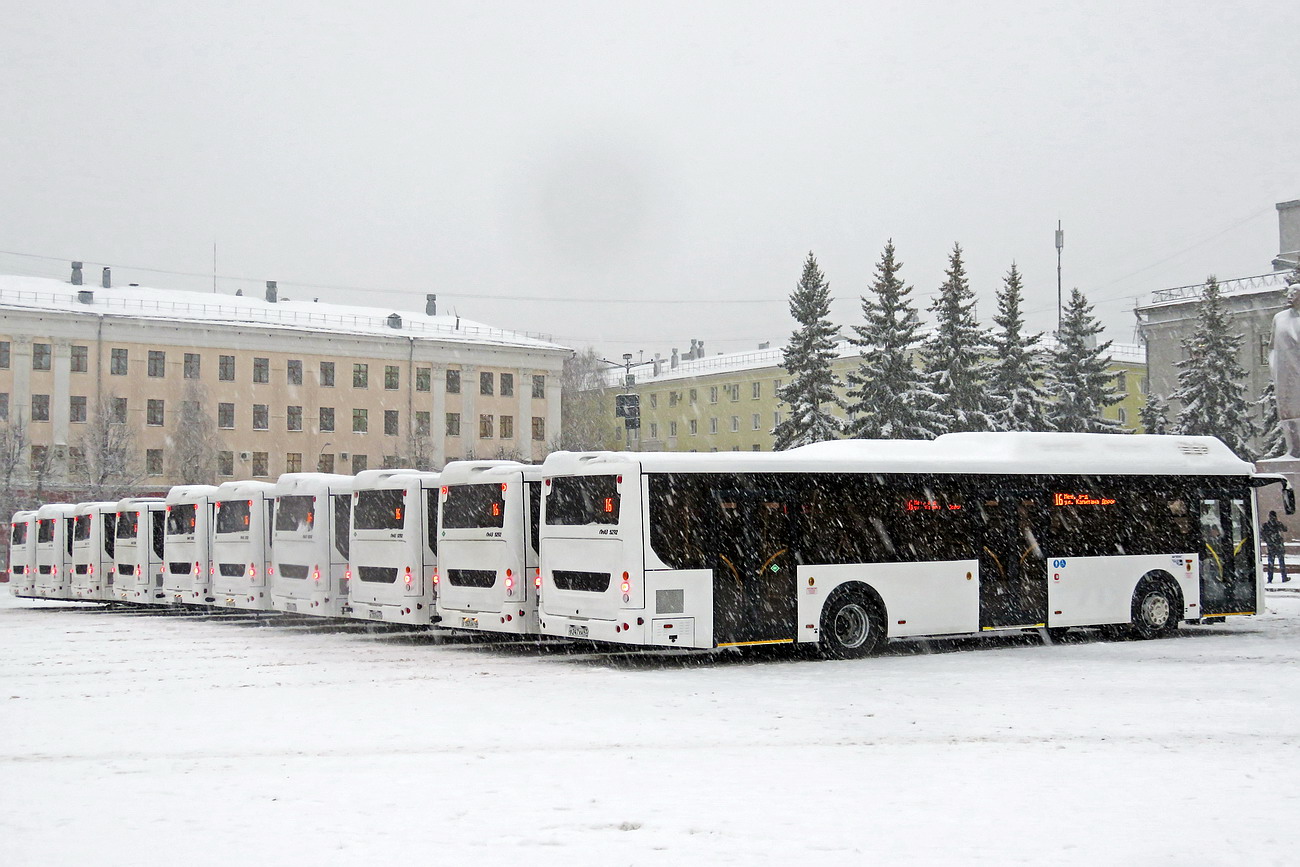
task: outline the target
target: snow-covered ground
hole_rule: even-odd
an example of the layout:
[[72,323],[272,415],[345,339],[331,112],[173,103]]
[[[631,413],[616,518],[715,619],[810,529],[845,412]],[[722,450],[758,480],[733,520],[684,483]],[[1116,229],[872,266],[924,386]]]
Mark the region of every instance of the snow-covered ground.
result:
[[226,864],[487,863],[491,864],[900,863],[1282,864],[1300,862],[1300,749],[1300,594],[1275,591],[1266,616],[1183,630],[1171,640],[1107,642],[1086,635],[1050,647],[1031,641],[895,647],[879,658],[847,662],[807,661],[776,652],[681,657],[451,641],[404,633],[373,634],[333,625],[260,625],[251,615],[214,617],[136,613],[0,598],[0,864]]

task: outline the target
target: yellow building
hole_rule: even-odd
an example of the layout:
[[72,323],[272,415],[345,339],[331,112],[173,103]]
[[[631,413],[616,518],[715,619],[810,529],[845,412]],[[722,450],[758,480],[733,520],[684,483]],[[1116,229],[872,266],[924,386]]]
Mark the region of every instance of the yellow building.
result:
[[[620,427],[610,447],[657,451],[766,451],[772,449],[774,428],[783,420],[785,408],[776,392],[788,382],[779,347],[757,350],[681,359],[675,366],[670,359],[636,365],[632,370],[636,381],[630,390],[623,385],[625,370],[611,371],[608,378],[609,412],[614,414],[614,394],[630,392],[640,395],[641,430],[628,432]],[[1146,372],[1143,347],[1115,343],[1110,347],[1111,368],[1124,398],[1104,410],[1103,417],[1115,420],[1127,431],[1140,432],[1139,411],[1145,402]],[[860,358],[855,347],[845,342],[839,344],[839,356],[833,364],[834,373],[843,382],[848,372],[857,368]],[[833,411],[838,417],[847,418],[841,409]]]

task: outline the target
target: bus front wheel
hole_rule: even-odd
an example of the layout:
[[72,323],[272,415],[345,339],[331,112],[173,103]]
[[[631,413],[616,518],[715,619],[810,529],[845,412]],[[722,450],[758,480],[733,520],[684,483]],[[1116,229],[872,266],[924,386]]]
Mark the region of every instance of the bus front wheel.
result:
[[1132,610],[1132,632],[1135,637],[1143,639],[1151,639],[1172,634],[1176,629],[1180,620],[1181,602],[1176,593],[1172,592],[1167,583],[1160,581],[1145,581],[1139,586],[1134,595]]
[[819,649],[823,656],[833,659],[851,659],[870,655],[884,642],[886,634],[885,622],[878,605],[863,591],[845,591],[835,594],[825,605],[821,615]]

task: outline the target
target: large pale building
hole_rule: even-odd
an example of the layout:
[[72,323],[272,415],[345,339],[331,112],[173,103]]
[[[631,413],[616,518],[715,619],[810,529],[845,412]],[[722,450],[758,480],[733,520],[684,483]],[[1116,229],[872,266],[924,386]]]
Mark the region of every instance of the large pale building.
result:
[[44,278],[0,276],[0,426],[21,430],[24,453],[14,470],[14,484],[29,485],[38,473],[43,490],[76,495],[76,464],[85,460],[86,434],[100,414],[132,431],[141,488],[160,489],[179,482],[175,460],[188,412],[205,414],[215,425],[212,478],[274,478],[284,472],[319,470],[352,474],[368,468],[417,464],[435,468],[457,458],[505,456],[540,461],[560,429],[560,371],[571,350],[541,338],[493,328],[433,311],[411,312],[283,299],[269,283],[264,298],[153,289],[136,286],[86,286]]

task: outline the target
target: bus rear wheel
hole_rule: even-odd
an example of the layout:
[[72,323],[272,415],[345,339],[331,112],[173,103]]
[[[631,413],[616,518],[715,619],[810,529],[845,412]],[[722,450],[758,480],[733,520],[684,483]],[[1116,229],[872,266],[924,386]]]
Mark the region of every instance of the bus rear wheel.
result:
[[1135,591],[1132,608],[1132,633],[1136,638],[1149,639],[1170,635],[1175,631],[1179,623],[1181,606],[1178,596],[1170,589],[1167,583],[1159,581],[1145,581]]
[[885,639],[885,622],[877,604],[870,599],[866,593],[849,591],[835,594],[824,607],[821,615],[819,649],[823,656],[833,659],[849,659],[867,656],[876,651]]

